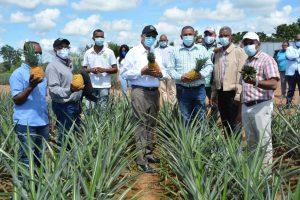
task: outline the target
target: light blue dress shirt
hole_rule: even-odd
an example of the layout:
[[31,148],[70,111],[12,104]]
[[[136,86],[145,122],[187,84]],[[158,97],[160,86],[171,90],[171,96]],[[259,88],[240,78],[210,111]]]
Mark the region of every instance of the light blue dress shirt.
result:
[[292,76],[294,75],[296,70],[299,72],[300,72],[300,48],[298,48],[294,45],[295,46],[288,47],[286,51],[287,62],[286,67],[286,75]]
[[[27,99],[23,104],[19,105],[14,105],[13,121],[15,125],[16,124],[32,126],[42,126],[47,125],[49,121],[48,118],[48,110],[46,98],[47,91],[46,93],[47,81],[44,77],[43,81],[36,86],[29,95]],[[29,85],[30,72],[30,68],[27,64],[23,64],[13,72],[9,80],[11,93],[12,97],[13,97],[24,91]]]

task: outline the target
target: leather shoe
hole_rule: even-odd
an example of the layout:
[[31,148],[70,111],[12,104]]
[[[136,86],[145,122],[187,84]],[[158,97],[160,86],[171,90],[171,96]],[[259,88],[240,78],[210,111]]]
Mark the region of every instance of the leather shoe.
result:
[[153,156],[151,157],[147,157],[148,162],[151,163],[160,163],[160,159]]
[[148,173],[153,173],[156,171],[154,169],[147,164],[145,165],[139,165],[143,171],[143,172]]

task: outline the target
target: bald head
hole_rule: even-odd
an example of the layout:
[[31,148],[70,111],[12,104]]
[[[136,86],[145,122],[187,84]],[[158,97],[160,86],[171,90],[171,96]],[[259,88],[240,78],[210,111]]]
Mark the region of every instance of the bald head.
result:
[[168,39],[166,35],[164,34],[162,34],[159,39],[159,45],[162,49],[163,48],[167,47],[168,43]]
[[161,35],[159,40],[162,41],[168,41],[168,39],[166,35],[164,34]]

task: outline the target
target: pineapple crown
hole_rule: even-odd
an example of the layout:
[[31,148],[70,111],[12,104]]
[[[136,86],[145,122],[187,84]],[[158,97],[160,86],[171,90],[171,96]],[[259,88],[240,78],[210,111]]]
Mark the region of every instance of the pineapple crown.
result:
[[34,45],[39,45],[39,43],[32,41],[27,41],[29,42],[25,42],[23,49],[24,57],[25,57],[25,61],[31,66],[37,66],[39,63],[41,54],[40,56],[40,54],[36,54]]
[[150,63],[154,63],[155,61],[155,54],[153,52],[149,52],[147,56],[147,58]]
[[208,59],[209,58],[196,58],[196,66],[195,70],[198,72],[202,69]]

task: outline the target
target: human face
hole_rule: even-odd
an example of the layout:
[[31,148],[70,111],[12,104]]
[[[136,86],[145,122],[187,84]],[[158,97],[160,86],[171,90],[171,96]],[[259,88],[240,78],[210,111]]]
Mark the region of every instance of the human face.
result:
[[95,32],[94,36],[93,37],[94,41],[95,39],[96,38],[104,38],[104,32]]
[[194,29],[189,28],[188,29],[184,29],[181,34],[181,36],[182,40],[184,36],[195,36],[195,34],[193,30]]
[[40,45],[38,44],[33,44],[35,50],[35,54],[39,54],[42,55],[42,50]]
[[285,50],[286,50],[289,45],[286,43],[282,43],[282,49]]
[[194,44],[194,40],[195,34],[193,29],[189,28],[185,29],[184,29],[181,34],[181,38],[183,41],[184,46],[190,48],[188,47],[192,47]]
[[62,44],[56,47],[55,50],[56,51],[66,48],[66,49],[70,49],[71,47],[66,43],[62,43]]
[[205,31],[204,33],[204,37],[207,36],[215,37],[217,35],[214,33],[212,33],[208,31]]
[[141,41],[145,48],[148,49],[152,46],[154,45],[155,41],[157,36],[154,34],[143,34],[141,37]]

